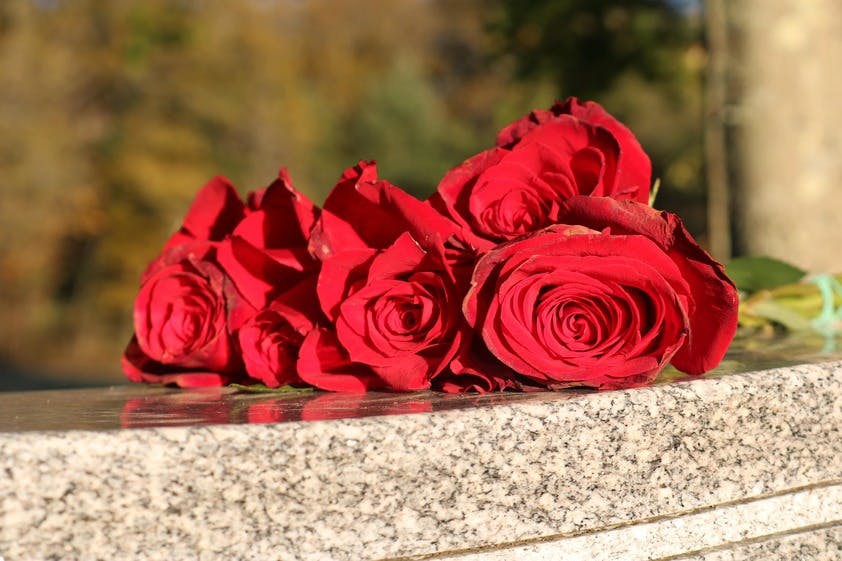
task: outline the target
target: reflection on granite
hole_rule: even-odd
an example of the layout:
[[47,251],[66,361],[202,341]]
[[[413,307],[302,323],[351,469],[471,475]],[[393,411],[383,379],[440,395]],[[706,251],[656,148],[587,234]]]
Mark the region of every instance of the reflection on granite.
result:
[[[564,400],[594,392],[584,389],[558,392],[451,395],[431,392],[397,393],[337,394],[309,391],[268,394],[243,393],[230,388],[213,388],[197,390],[184,390],[136,385],[105,388],[9,393],[0,393],[0,431],[86,430],[227,424],[250,424],[322,420],[440,411],[530,401]],[[784,366],[842,360],[842,342],[838,350],[821,336],[802,336],[774,339],[737,339],[720,367],[704,376],[710,378]],[[700,380],[667,369],[658,380],[658,384]]]

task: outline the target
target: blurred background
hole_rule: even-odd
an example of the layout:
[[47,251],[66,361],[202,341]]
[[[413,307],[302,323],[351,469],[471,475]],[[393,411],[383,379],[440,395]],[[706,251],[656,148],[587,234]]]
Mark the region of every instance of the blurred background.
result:
[[529,111],[570,95],[597,100],[636,132],[663,184],[656,206],[678,212],[698,238],[721,259],[745,252],[773,253],[819,271],[833,266],[833,249],[842,247],[840,141],[840,71],[842,6],[831,0],[246,0],[239,2],[180,0],[2,0],[0,8],[0,390],[122,383],[118,359],[131,332],[131,311],[140,272],[179,223],[196,191],[213,175],[226,174],[243,193],[267,185],[281,165],[289,168],[295,185],[320,204],[342,170],[362,158],[377,158],[381,176],[425,198],[446,170],[492,144],[498,129]]

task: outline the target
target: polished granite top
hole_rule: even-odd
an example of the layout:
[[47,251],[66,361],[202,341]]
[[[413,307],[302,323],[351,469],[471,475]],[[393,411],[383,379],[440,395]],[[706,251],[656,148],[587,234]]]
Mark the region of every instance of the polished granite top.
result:
[[[427,392],[398,393],[370,392],[365,394],[324,392],[305,390],[282,393],[255,393],[239,391],[233,388],[210,388],[198,390],[186,390],[138,385],[97,388],[0,393],[0,432],[88,430],[109,430],[131,428],[310,421],[415,413],[481,407],[502,403],[551,401],[573,399],[593,391],[587,390],[567,390],[559,392],[474,394],[456,395]],[[803,335],[798,337],[737,339],[722,364],[703,378],[712,378],[798,364],[811,364],[842,360],[842,343],[820,337]],[[699,379],[667,370],[655,384],[682,383]]]
[[[728,559],[839,559],[835,528],[842,523],[842,354],[824,341],[754,339],[738,341],[721,367],[708,377],[687,382],[677,373],[666,373],[655,387],[599,392],[578,391],[456,396],[423,392],[403,394],[245,393],[234,390],[184,391],[142,386],[0,394],[0,557],[16,561],[71,560],[201,561],[288,559],[307,561],[511,560],[710,559],[693,555],[702,551],[726,551]],[[770,537],[798,535],[796,554],[792,548],[767,549]],[[760,539],[765,546],[750,555],[730,555],[734,548],[755,547]]]

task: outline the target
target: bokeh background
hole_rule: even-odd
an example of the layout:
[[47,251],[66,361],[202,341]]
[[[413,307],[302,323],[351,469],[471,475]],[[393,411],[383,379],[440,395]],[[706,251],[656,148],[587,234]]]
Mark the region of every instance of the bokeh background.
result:
[[[226,174],[243,193],[269,183],[281,165],[289,167],[295,185],[319,203],[343,170],[360,159],[377,159],[381,176],[425,198],[446,170],[491,144],[498,129],[526,112],[570,95],[599,101],[637,134],[663,184],[656,206],[679,212],[695,235],[720,258],[755,249],[752,243],[774,219],[741,215],[749,187],[773,188],[763,170],[796,157],[782,127],[797,127],[812,118],[809,107],[783,105],[798,98],[830,108],[840,125],[833,78],[819,71],[789,68],[776,44],[798,62],[810,56],[828,67],[841,50],[835,35],[842,10],[830,0],[542,0],[146,0],[142,2],[103,0],[2,0],[0,10],[0,389],[122,383],[118,357],[131,333],[131,310],[140,272],[179,223],[193,195],[212,175]],[[839,179],[839,129],[822,124],[818,116],[809,123],[817,150],[803,149],[818,172],[811,188],[827,201],[829,178]],[[791,148],[778,155],[744,149],[772,138]],[[798,179],[776,170],[772,177],[787,184],[781,190],[798,190]],[[769,127],[767,113],[784,122]],[[791,193],[780,206],[795,207]],[[787,111],[801,111],[790,124]],[[828,227],[831,216],[816,219]]]

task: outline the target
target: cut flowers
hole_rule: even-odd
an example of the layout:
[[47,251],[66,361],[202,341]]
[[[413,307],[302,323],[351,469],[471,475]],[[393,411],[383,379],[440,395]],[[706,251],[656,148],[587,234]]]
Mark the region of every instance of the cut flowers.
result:
[[723,267],[699,246],[676,215],[650,207],[651,163],[632,132],[595,103],[571,99],[534,111],[501,130],[494,145],[448,171],[429,200],[419,200],[379,176],[374,161],[363,161],[344,171],[320,208],[296,189],[285,169],[267,186],[242,199],[228,180],[217,176],[199,191],[183,222],[143,273],[133,312],[134,334],[123,356],[123,371],[132,381],[192,387],[234,384],[273,388],[290,386],[342,391],[433,389],[448,392],[526,391],[578,387],[613,389],[650,384],[667,364],[689,375],[702,375],[721,361],[737,327],[738,296]]

